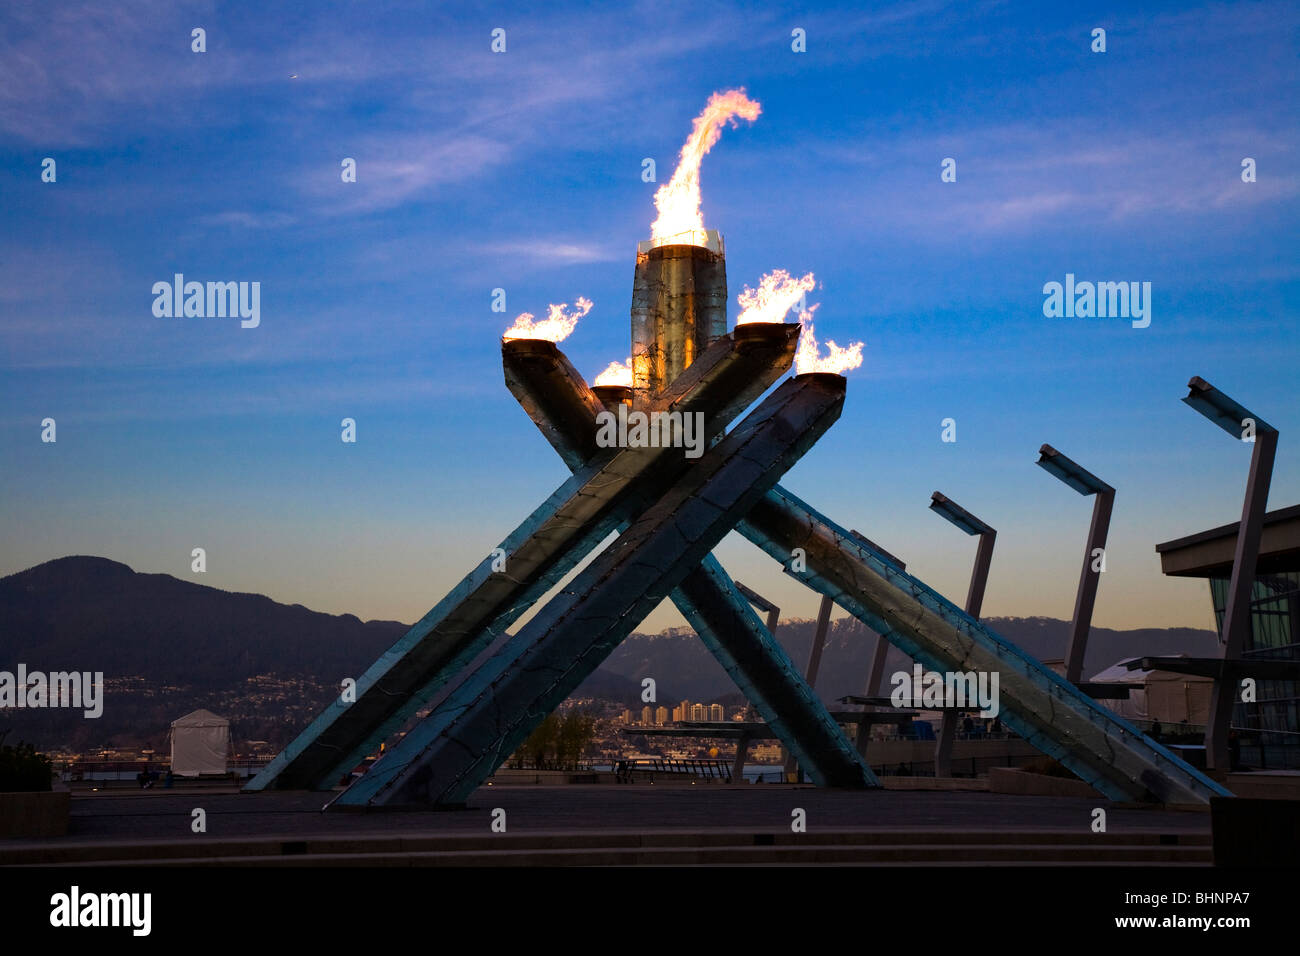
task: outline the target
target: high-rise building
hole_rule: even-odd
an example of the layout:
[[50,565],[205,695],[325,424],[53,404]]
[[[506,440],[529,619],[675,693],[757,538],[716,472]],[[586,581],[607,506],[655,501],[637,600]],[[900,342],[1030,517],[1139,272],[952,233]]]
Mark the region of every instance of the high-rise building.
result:
[[725,721],[726,717],[725,708],[720,704],[715,703],[709,706],[710,714],[709,720],[713,721]]
[[691,704],[691,715],[690,719],[693,721],[705,721],[709,719],[707,706],[701,703]]
[[655,713],[655,725],[662,726],[668,722],[669,718],[669,712],[667,708],[661,705],[656,708]]

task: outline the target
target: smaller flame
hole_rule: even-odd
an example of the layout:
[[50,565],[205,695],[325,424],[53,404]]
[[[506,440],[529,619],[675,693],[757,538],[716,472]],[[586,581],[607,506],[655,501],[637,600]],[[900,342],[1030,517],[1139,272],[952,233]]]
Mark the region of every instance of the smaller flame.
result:
[[815,286],[815,278],[811,272],[799,279],[792,278],[786,270],[778,269],[761,277],[758,290],[746,286],[737,299],[742,311],[737,319],[737,325],[759,322],[782,322],[789,311]]
[[604,386],[609,385],[633,387],[633,375],[630,356],[625,363],[611,362],[605,370],[598,375],[593,384],[595,386]]
[[532,313],[524,312],[517,317],[514,323],[502,336],[503,340],[524,339],[541,339],[557,342],[564,341],[574,330],[579,320],[587,314],[592,307],[592,301],[580,296],[576,301],[574,309],[569,313],[567,303],[549,305],[548,318],[538,321]]
[[864,343],[858,342],[846,347],[837,346],[832,339],[827,341],[828,355],[823,358],[818,356],[819,348],[816,340],[812,318],[818,305],[814,305],[807,310],[800,313],[801,332],[794,363],[797,375],[822,372],[841,374],[849,370],[860,367],[863,361],[863,354]]

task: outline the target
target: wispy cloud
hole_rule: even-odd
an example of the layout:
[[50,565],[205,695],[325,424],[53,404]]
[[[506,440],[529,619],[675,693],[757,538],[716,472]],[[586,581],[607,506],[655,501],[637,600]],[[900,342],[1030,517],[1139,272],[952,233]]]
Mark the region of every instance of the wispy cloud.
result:
[[254,230],[280,228],[294,224],[297,220],[295,216],[280,212],[257,212],[246,210],[230,210],[224,212],[201,216],[198,221],[203,225],[216,226],[228,226]]
[[628,252],[612,243],[602,244],[572,240],[564,237],[540,237],[533,239],[477,244],[476,250],[488,255],[505,256],[523,260],[531,264],[575,264],[619,261],[626,258]]
[[467,180],[506,163],[510,159],[511,147],[503,141],[473,134],[389,134],[369,136],[356,144],[349,156],[357,161],[357,179],[355,183],[342,183],[341,168],[318,165],[300,171],[292,178],[315,202],[317,210],[333,214],[353,214],[385,209],[413,200],[431,198],[439,188]]

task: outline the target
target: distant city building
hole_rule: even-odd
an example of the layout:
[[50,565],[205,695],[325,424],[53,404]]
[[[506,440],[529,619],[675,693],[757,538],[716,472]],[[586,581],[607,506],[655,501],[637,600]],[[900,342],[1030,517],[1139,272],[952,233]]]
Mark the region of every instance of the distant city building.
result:
[[661,726],[665,725],[669,719],[669,712],[667,708],[661,705],[656,708],[655,715],[655,721],[656,725]]
[[641,714],[641,724],[646,726],[653,724],[653,709],[648,705],[643,708]]
[[720,704],[715,703],[709,706],[710,714],[709,719],[712,721],[726,721],[725,708]]
[[692,704],[690,709],[691,715],[690,719],[693,721],[704,721],[709,719],[707,705],[700,703]]

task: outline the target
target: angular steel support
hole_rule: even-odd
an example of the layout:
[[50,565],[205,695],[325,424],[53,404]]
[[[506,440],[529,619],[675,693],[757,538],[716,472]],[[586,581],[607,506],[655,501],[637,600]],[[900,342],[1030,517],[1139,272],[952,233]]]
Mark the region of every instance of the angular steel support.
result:
[[[823,596],[820,602],[814,635],[804,676],[809,688],[814,691],[818,675],[833,603],[828,597]],[[794,752],[788,750],[784,767],[787,779],[793,778],[795,782],[802,782],[804,766]]]
[[[889,643],[885,638],[869,626],[864,624],[869,634],[873,636],[875,641],[872,656],[864,686],[864,697],[879,697],[883,686],[885,666]],[[899,570],[906,571],[905,563],[879,546],[857,530],[851,530],[850,534],[856,539],[897,566]],[[855,740],[855,744],[859,754],[866,758],[872,725],[869,721],[863,721],[858,724]],[[868,705],[867,710],[875,709]]]
[[1264,517],[1279,433],[1270,428],[1256,434],[1234,556],[1222,628],[1224,666],[1214,685],[1206,736],[1207,764],[1212,769],[1225,772],[1231,769],[1231,754],[1229,743],[1231,716],[1240,691],[1241,675],[1232,665],[1241,659],[1251,625],[1251,598],[1254,586]]
[[[1044,753],[1056,759],[1108,797],[1118,800],[1154,800],[1172,803],[1207,803],[1211,797],[1232,794],[1181,760],[1016,647],[779,486],[767,494],[736,529],[787,568],[788,573],[827,596],[930,670],[998,672],[1002,722]],[[793,549],[803,549],[802,571],[794,571]]]
[[[932,494],[931,508],[967,534],[978,535],[979,540],[965,607],[966,613],[979,620],[996,538],[996,530],[937,491]],[[957,726],[958,712],[950,707],[943,712],[939,737],[936,746],[934,773],[936,777],[951,777],[951,755]]]
[[[875,777],[804,678],[799,673],[774,635],[779,608],[732,580],[711,555],[669,596],[706,646],[785,747],[807,768],[811,780],[820,786],[878,786]],[[550,343],[515,342],[503,346],[503,362],[507,386],[565,462],[576,462],[595,452],[596,407],[603,404],[598,397],[586,398],[587,386],[560,350]],[[765,629],[750,607],[754,602],[769,613]]]
[[687,576],[674,594],[674,601],[697,633],[785,747],[818,786],[852,787],[877,786],[879,782],[821,701],[715,559],[709,556]]
[[[1082,679],[1082,671],[1101,572],[1104,568],[1104,550],[1116,492],[1114,488],[1045,442],[1040,448],[1040,459],[1035,463],[1082,495],[1096,495],[1065,656],[1065,678],[1077,685]],[[1097,551],[1102,552],[1099,565]]]
[[[500,572],[497,556],[489,555],[357,681],[354,702],[337,699],[245,788],[249,790],[329,787],[404,724],[447,683],[614,530],[637,516],[693,465],[678,447],[599,448],[594,455],[498,547],[506,564]],[[762,329],[746,325],[743,332],[715,342],[659,396],[655,408],[703,416],[706,436],[715,435],[791,366],[798,326],[772,325]]]
[[341,806],[371,806],[407,803],[461,804],[527,737],[538,723],[590,675],[627,634],[701,563],[747,510],[803,455],[838,416],[843,404],[844,380],[837,375],[812,374],[787,381],[692,467],[622,535],[521,629],[336,801]]
[[[870,633],[875,635],[875,644],[864,690],[864,697],[879,697],[883,681],[886,656],[890,645],[886,638],[865,625]],[[870,738],[871,723],[863,720],[858,726],[855,741],[857,752],[865,758]]]
[[735,582],[737,588],[750,604],[767,614],[765,625],[769,633],[775,637],[779,623],[780,608],[745,585],[740,581]]

